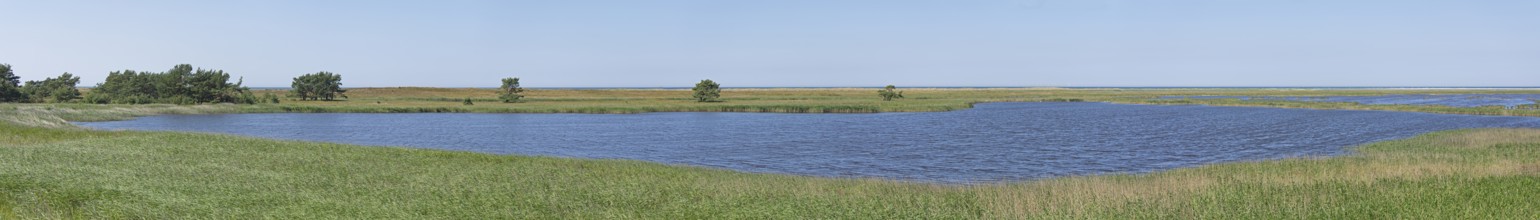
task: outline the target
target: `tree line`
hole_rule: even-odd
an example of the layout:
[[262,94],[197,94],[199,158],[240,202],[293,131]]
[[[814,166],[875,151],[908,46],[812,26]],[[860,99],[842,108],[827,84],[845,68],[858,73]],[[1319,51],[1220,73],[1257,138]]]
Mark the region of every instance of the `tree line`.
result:
[[183,104],[216,103],[240,103],[249,104],[256,103],[257,99],[250,94],[248,88],[241,85],[241,80],[231,84],[229,74],[221,70],[197,69],[188,64],[180,64],[164,72],[155,72],[127,70],[110,72],[105,81],[97,85],[82,101],[89,103],[108,104],[139,104],[160,103]]
[[74,76],[68,73],[64,73],[57,77],[47,78],[41,81],[27,81],[23,84],[20,80],[20,77],[15,75],[10,65],[6,64],[0,64],[0,102],[66,102],[80,97],[80,92],[75,88],[79,81],[79,77]]
[[[698,102],[721,102],[720,96],[721,92],[721,85],[711,79],[706,79],[697,83],[692,89],[692,97]],[[896,99],[904,98],[902,91],[898,91],[894,85],[887,85],[887,86],[877,91],[879,96],[883,101],[892,101]]]
[[[64,103],[71,102],[106,104],[150,104],[155,103],[178,104],[229,103],[242,104],[279,103],[281,99],[272,93],[265,93],[260,96],[254,95],[248,87],[242,85],[244,79],[237,79],[231,83],[231,75],[221,70],[195,68],[189,64],[179,64],[164,72],[126,70],[110,72],[106,79],[83,96],[78,88],[80,78],[67,73],[40,81],[29,81],[22,83],[9,64],[0,64],[0,102]],[[337,97],[346,98],[341,87],[341,75],[328,72],[319,72],[295,78],[290,96],[303,100],[332,100]]]
[[[127,70],[110,72],[105,81],[99,84],[84,96],[77,87],[80,78],[69,73],[39,81],[27,81],[23,83],[8,64],[0,64],[0,102],[19,102],[52,103],[75,102],[105,104],[144,104],[159,103],[182,104],[223,103],[250,104],[265,103],[280,103],[280,98],[272,93],[265,93],[260,96],[254,95],[248,87],[243,86],[243,78],[232,83],[230,74],[220,70],[195,68],[189,64],[179,64],[164,72],[155,72]],[[287,96],[301,100],[327,100],[346,99],[347,90],[342,88],[342,75],[323,71],[302,75],[294,78]],[[721,86],[716,82],[705,78],[692,87],[692,97],[698,102],[721,102]],[[519,103],[525,96],[518,77],[501,79],[502,84],[497,91],[498,99],[505,103]],[[904,97],[893,85],[889,85],[877,92],[884,102]],[[471,106],[471,101],[468,97],[463,103]]]

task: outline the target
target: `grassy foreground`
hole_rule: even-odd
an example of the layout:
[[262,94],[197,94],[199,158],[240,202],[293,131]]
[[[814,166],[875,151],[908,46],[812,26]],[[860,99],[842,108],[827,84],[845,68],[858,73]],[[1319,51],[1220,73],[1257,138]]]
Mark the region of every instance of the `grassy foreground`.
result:
[[160,113],[223,111],[239,108],[214,106],[75,107],[23,106],[0,107],[0,152],[0,219],[109,218],[113,219],[248,218],[310,219],[315,218],[469,219],[596,218],[700,219],[705,218],[844,218],[867,219],[915,218],[936,219],[981,218],[1288,218],[1356,219],[1369,218],[1428,218],[1443,219],[1540,218],[1540,166],[1540,129],[1494,129],[1450,131],[1362,146],[1351,156],[1222,164],[1148,174],[1056,178],[1030,182],[959,186],[858,179],[835,179],[748,173],[631,161],[512,156],[447,151],[271,140],[224,135],[167,132],[99,131],[19,122],[48,122],[30,117],[50,117],[78,120]]

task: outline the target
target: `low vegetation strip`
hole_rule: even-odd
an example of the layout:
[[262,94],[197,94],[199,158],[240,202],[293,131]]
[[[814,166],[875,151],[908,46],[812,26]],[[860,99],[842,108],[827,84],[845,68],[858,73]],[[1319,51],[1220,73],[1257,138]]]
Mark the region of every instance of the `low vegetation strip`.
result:
[[[1449,131],[1356,147],[1353,155],[1329,158],[1307,158],[1212,165],[1147,174],[1070,177],[1023,182],[976,185],[941,185],[870,179],[836,179],[751,173],[620,160],[598,160],[482,154],[462,152],[272,140],[224,135],[165,132],[107,131],[17,124],[10,119],[0,124],[0,218],[130,218],[385,218],[400,219],[445,218],[461,219],[594,218],[696,219],[703,218],[834,218],[871,219],[914,218],[937,219],[976,218],[1437,218],[1540,218],[1539,202],[1540,166],[1540,129],[1493,129]],[[97,106],[61,110],[29,109],[37,106],[11,106],[10,111],[34,111],[30,115],[60,118],[129,116],[138,114],[243,111],[232,107],[193,107],[168,105],[128,110]]]
[[[1491,115],[1540,116],[1540,103],[1521,105],[1516,108],[1496,107],[1401,106],[1266,100],[1220,99],[1194,99],[1172,100],[1163,97],[1212,96],[1235,97],[1416,95],[1451,94],[1538,94],[1536,89],[1298,89],[1277,88],[1223,89],[1141,89],[1109,88],[1087,89],[1025,88],[908,88],[901,90],[892,84],[876,91],[865,88],[763,88],[725,89],[714,80],[702,80],[690,89],[524,89],[518,77],[503,78],[498,89],[400,87],[344,89],[341,74],[322,71],[296,77],[288,90],[253,90],[242,85],[244,80],[221,70],[196,68],[189,64],[181,64],[163,72],[153,72],[126,70],[110,72],[102,83],[88,89],[77,89],[80,78],[67,73],[40,81],[22,81],[8,64],[0,64],[0,103],[193,104],[250,104],[256,107],[238,107],[244,112],[483,112],[506,113],[629,113],[675,111],[819,113],[849,113],[946,111],[971,107],[971,103],[1015,101],[1094,101],[1147,104],[1195,104],[1340,109],[1360,109]],[[489,101],[499,101],[493,105],[474,105]]]
[[[349,99],[345,101],[317,102],[291,101],[281,104],[259,104],[255,106],[280,106],[269,110],[281,112],[478,112],[501,113],[629,113],[695,111],[718,112],[848,113],[948,111],[971,108],[974,103],[995,102],[1075,102],[1079,101],[1179,105],[1186,104],[1301,108],[1403,111],[1457,114],[1529,116],[1540,116],[1540,110],[1504,108],[1500,106],[1462,107],[1416,105],[1371,105],[1337,102],[1312,102],[1256,99],[1160,99],[1172,96],[1355,96],[1410,94],[1537,94],[1540,90],[1518,89],[1485,90],[1479,89],[1163,89],[1068,89],[1046,88],[910,88],[903,91],[903,98],[885,102],[882,91],[864,88],[780,88],[721,89],[717,102],[698,102],[690,89],[529,89],[523,92],[519,102],[496,103],[501,97],[498,89],[404,87],[400,88],[363,88],[349,89]],[[258,94],[283,94],[284,90],[254,90]],[[475,101],[478,105],[470,106],[462,105],[466,98]]]
[[[23,109],[27,112],[51,111],[65,113],[45,117],[58,116],[44,124],[63,125],[65,120],[84,121],[118,120],[145,115],[171,113],[408,113],[463,112],[486,113],[634,113],[657,112],[759,112],[804,113],[928,112],[957,110],[971,108],[975,103],[996,102],[1106,102],[1140,104],[1245,106],[1328,109],[1376,110],[1485,115],[1540,116],[1540,109],[1505,108],[1500,106],[1463,107],[1413,105],[1371,105],[1337,102],[1311,102],[1258,99],[1160,99],[1160,97],[1213,95],[1232,96],[1339,96],[1405,94],[1535,94],[1540,90],[1324,90],[1302,89],[1073,89],[1029,88],[953,89],[919,88],[905,89],[900,100],[884,101],[877,90],[859,88],[769,89],[723,89],[715,102],[697,102],[689,89],[531,89],[521,92],[518,101],[502,101],[507,93],[497,89],[404,87],[400,88],[362,88],[348,89],[348,99],[332,101],[301,101],[294,99],[253,104],[219,104],[185,105],[154,104],[142,105],[62,103],[43,104],[0,103],[0,110]],[[275,97],[291,92],[286,90],[250,90],[256,97]],[[0,116],[8,121],[17,122],[14,117]],[[464,105],[470,99],[476,105]]]

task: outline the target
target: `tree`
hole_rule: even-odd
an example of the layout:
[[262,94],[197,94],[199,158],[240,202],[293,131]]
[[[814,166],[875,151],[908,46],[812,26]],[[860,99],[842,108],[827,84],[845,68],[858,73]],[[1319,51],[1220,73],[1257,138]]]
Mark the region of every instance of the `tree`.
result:
[[504,103],[512,103],[517,102],[523,97],[522,93],[524,90],[520,85],[519,78],[516,77],[512,78],[506,78],[502,79],[502,85],[500,86],[499,97]]
[[13,73],[11,65],[7,64],[0,64],[0,102],[18,102],[25,101],[27,98],[20,88],[20,78]]
[[347,91],[341,88],[341,75],[323,71],[315,73],[302,75],[293,79],[291,94],[303,100],[333,100],[337,97],[348,98],[343,94]]
[[180,64],[167,71],[153,76],[154,90],[155,95],[163,99],[171,99],[173,103],[180,104],[194,100],[189,91],[186,79],[190,77],[193,73],[193,67],[188,64]]
[[720,88],[719,84],[709,79],[705,79],[696,84],[694,88],[690,89],[694,92],[692,96],[699,102],[717,102],[720,95]]
[[[217,102],[240,103],[249,103],[253,98],[247,91],[248,89],[242,86],[244,79],[240,79],[235,83],[228,83],[230,75],[220,70],[210,70],[198,69],[190,75],[175,75],[183,78],[182,94],[198,102]],[[189,64],[186,68],[192,68]]]
[[465,105],[472,105],[474,104],[471,98],[464,98],[462,104]]
[[878,91],[880,97],[882,97],[883,101],[891,101],[896,98],[904,98],[901,91],[896,91],[896,87],[893,85],[887,85],[885,88]]
[[142,104],[153,103],[158,97],[154,83],[155,74],[147,72],[143,74],[130,70],[110,72],[103,83],[98,84],[86,98],[87,102],[104,104],[108,103],[123,104]]
[[41,81],[30,81],[26,82],[22,89],[33,102],[68,102],[81,97],[80,93],[76,87],[81,79],[68,73],[64,73],[58,77],[52,78],[46,78]]

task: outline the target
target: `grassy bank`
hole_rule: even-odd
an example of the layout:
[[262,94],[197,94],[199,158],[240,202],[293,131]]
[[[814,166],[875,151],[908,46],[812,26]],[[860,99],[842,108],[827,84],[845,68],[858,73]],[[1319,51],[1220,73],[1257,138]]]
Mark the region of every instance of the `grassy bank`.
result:
[[[138,115],[169,113],[256,113],[289,112],[316,113],[327,112],[378,113],[450,112],[509,113],[627,113],[691,111],[698,112],[857,113],[947,111],[971,108],[973,104],[987,102],[1034,102],[1089,101],[1146,104],[1191,104],[1301,108],[1407,111],[1462,114],[1540,116],[1540,110],[1522,110],[1493,107],[1464,108],[1440,106],[1386,105],[1363,105],[1352,103],[1306,102],[1271,100],[1208,99],[1155,99],[1164,96],[1222,95],[1227,96],[1338,96],[1410,94],[1536,94],[1539,90],[1456,90],[1364,89],[1342,90],[1298,89],[1067,89],[1045,88],[945,89],[918,88],[902,89],[907,97],[896,101],[881,101],[874,89],[860,88],[776,89],[724,89],[722,102],[699,103],[690,98],[690,91],[682,89],[616,89],[612,90],[532,89],[527,92],[528,97],[522,103],[502,103],[497,100],[495,90],[462,88],[354,88],[348,92],[350,99],[338,101],[306,101],[286,100],[279,104],[175,106],[169,105],[0,104],[0,110],[21,108],[42,109],[78,109],[102,114],[65,114],[63,118],[73,120],[113,120]],[[285,90],[256,90],[258,94],[283,94]],[[464,99],[471,99],[475,105],[463,105]]]
[[[523,103],[502,103],[497,101],[495,90],[460,88],[361,88],[350,90],[348,101],[291,101],[248,111],[291,112],[478,112],[501,113],[629,113],[682,111],[721,112],[853,113],[947,111],[971,108],[974,103],[993,102],[1094,101],[1147,104],[1193,104],[1338,109],[1382,110],[1466,114],[1540,116],[1538,110],[1514,110],[1497,107],[1465,108],[1437,106],[1387,105],[1362,105],[1351,103],[1332,103],[1267,100],[1210,99],[1153,100],[1165,96],[1223,95],[1228,96],[1349,96],[1405,94],[1536,94],[1539,90],[1361,89],[1082,89],[1033,88],[951,89],[917,88],[903,89],[907,98],[889,102],[881,101],[874,89],[860,88],[774,89],[725,89],[722,95],[723,102],[699,103],[690,98],[690,91],[683,89],[624,89],[612,90],[532,89],[527,92],[528,98]],[[474,105],[462,105],[463,99],[473,99]],[[282,90],[265,90],[257,93],[282,93]]]
[[[1223,164],[1140,175],[1072,177],[1027,182],[960,186],[854,179],[834,179],[748,173],[620,160],[596,160],[494,155],[446,151],[271,140],[223,135],[164,132],[98,131],[67,127],[47,128],[0,121],[0,207],[0,219],[31,218],[378,218],[524,219],[529,218],[640,218],[663,219],[735,218],[845,218],[872,219],[909,218],[1260,218],[1299,217],[1334,219],[1383,218],[1540,218],[1540,187],[1540,135],[1540,129],[1496,129],[1451,131],[1362,146],[1352,156]],[[12,106],[12,111],[31,111],[26,115],[65,118],[188,112],[245,111],[238,106],[156,106],[146,109],[105,106],[89,109]],[[5,114],[17,121],[29,121],[18,114]]]

